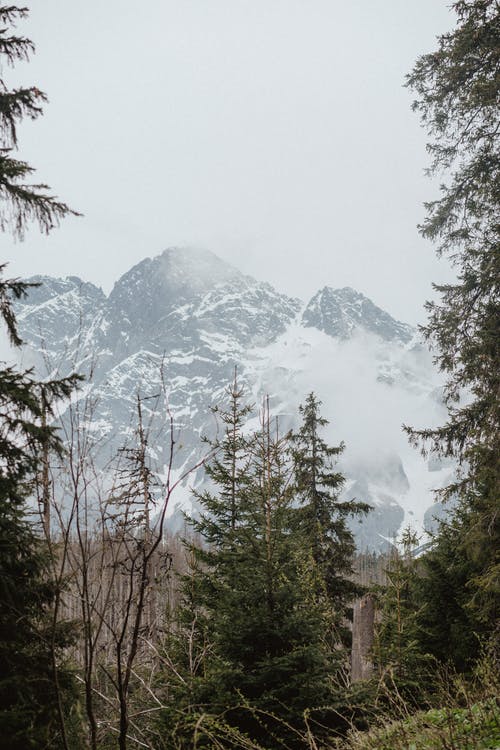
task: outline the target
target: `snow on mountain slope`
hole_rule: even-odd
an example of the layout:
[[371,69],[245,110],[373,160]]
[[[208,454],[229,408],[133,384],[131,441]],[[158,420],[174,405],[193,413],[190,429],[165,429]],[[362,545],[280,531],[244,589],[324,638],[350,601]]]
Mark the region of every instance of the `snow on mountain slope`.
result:
[[309,302],[302,315],[303,325],[317,328],[332,336],[345,340],[350,338],[356,330],[361,330],[375,334],[388,341],[398,341],[406,344],[415,335],[411,327],[394,319],[362,294],[348,287],[334,290],[326,285],[322,290],[318,291]]
[[[444,409],[436,398],[439,382],[426,349],[413,340],[405,344],[392,342],[362,330],[354,331],[349,339],[335,338],[317,329],[303,326],[300,321],[293,324],[269,347],[249,351],[245,371],[254,386],[254,394],[270,393],[274,410],[279,414],[284,425],[292,426],[298,407],[308,392],[314,391],[323,402],[323,413],[330,422],[326,433],[332,445],[344,441],[346,446],[340,465],[348,480],[345,495],[369,502],[375,509],[361,526],[356,522],[354,526],[360,546],[377,547],[377,541],[393,537],[399,529],[409,524],[419,531],[424,528],[424,513],[433,503],[432,489],[442,486],[442,472],[430,473],[427,465],[418,452],[411,448],[401,428],[402,424],[438,424],[444,418]],[[450,467],[442,471],[450,474]]]
[[[73,369],[92,374],[90,390],[96,406],[89,422],[92,433],[103,440],[101,464],[132,436],[138,392],[143,399],[145,419],[150,429],[151,456],[161,474],[165,470],[169,446],[161,427],[165,424],[164,390],[176,422],[176,472],[202,454],[201,435],[214,433],[215,421],[209,407],[222,401],[236,365],[250,397],[257,405],[264,394],[270,394],[273,412],[279,415],[284,430],[295,423],[298,406],[313,389],[323,402],[324,414],[330,421],[327,438],[333,443],[346,442],[341,467],[347,478],[345,494],[371,503],[375,509],[363,523],[353,525],[360,547],[379,548],[407,522],[420,530],[432,501],[431,487],[439,486],[449,468],[430,467],[409,447],[400,424],[438,424],[443,418],[438,379],[426,349],[417,342],[413,328],[399,322],[355,290],[323,288],[306,305],[244,275],[209,252],[171,248],[154,259],[145,259],[120,278],[107,299],[100,289],[73,277],[66,279],[38,278],[42,286],[31,291],[29,299],[17,305],[21,334],[27,343],[26,356],[34,361],[40,371],[65,374]],[[176,499],[190,503],[186,486]]]

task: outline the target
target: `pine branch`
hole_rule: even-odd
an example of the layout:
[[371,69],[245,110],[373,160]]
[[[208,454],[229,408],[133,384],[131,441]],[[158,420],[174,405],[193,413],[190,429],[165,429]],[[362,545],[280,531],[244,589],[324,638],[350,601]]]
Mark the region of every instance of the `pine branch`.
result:
[[9,65],[14,65],[16,61],[23,60],[28,62],[30,54],[34,52],[35,48],[33,42],[27,38],[14,36],[9,37],[5,36],[6,29],[0,29],[0,56],[5,56]]
[[48,234],[66,215],[81,216],[66,204],[57,200],[54,196],[47,194],[48,186],[44,184],[18,184],[21,179],[35,170],[26,163],[7,156],[8,151],[4,149],[0,151],[0,201],[6,206],[0,205],[0,231],[11,229],[16,238],[23,240],[27,223],[34,221],[38,223],[41,232]]
[[4,140],[4,147],[8,147],[17,146],[17,140],[16,123],[26,117],[28,117],[33,120],[42,114],[41,102],[47,102],[47,96],[36,87],[17,89],[9,91],[4,88],[0,81],[0,135]]

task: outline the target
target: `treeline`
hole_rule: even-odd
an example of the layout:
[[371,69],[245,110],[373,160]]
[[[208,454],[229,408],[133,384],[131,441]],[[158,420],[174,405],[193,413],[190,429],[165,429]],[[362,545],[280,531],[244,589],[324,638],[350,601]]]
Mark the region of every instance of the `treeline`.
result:
[[[350,650],[350,608],[361,589],[353,573],[354,541],[346,520],[369,510],[365,503],[338,500],[344,480],[333,465],[343,446],[329,447],[320,434],[326,422],[320,415],[318,399],[311,393],[301,410],[302,424],[296,433],[282,434],[266,403],[260,409],[258,429],[245,430],[251,410],[235,377],[226,404],[216,408],[222,435],[206,445],[206,457],[191,469],[205,465],[207,490],[194,495],[201,513],[187,522],[183,539],[166,534],[166,511],[181,478],[168,474],[160,489],[148,460],[148,434],[142,423],[141,400],[137,399],[136,445],[119,452],[113,481],[102,488],[102,475],[94,468],[86,398],[70,403],[65,424],[66,451],[56,442],[35,448],[29,494],[38,494],[40,537],[31,523],[32,545],[46,548],[44,562],[29,586],[50,585],[50,591],[33,616],[33,628],[46,616],[48,632],[65,634],[47,644],[53,683],[48,707],[43,693],[35,694],[24,685],[12,705],[7,694],[5,717],[12,737],[37,742],[40,728],[29,725],[26,707],[46,718],[44,741],[70,748],[82,742],[95,749],[108,746],[187,747],[218,742],[234,746],[273,746],[273,737],[291,747],[303,747],[307,731],[319,739],[346,729],[348,723],[339,710],[349,698]],[[48,392],[35,419],[45,433],[54,402]],[[174,456],[174,420],[170,415],[170,456]],[[11,653],[9,667],[15,680],[16,658]]]
[[[321,434],[326,425],[316,395],[310,394],[300,409],[298,430],[283,434],[264,401],[254,431],[248,428],[251,411],[236,377],[217,412],[221,435],[206,444],[204,491],[194,494],[200,513],[188,520],[183,535],[169,536],[165,516],[179,480],[169,476],[160,488],[148,460],[148,439],[138,398],[136,445],[120,451],[113,481],[101,487],[102,475],[94,466],[86,398],[69,405],[65,450],[48,425],[55,401],[71,394],[75,381],[53,383],[40,399],[37,381],[26,380],[23,405],[24,429],[36,435],[21,448],[18,470],[2,505],[3,530],[2,565],[4,596],[0,721],[10,747],[128,747],[327,748],[386,717],[441,703],[443,690],[439,664],[468,675],[487,657],[493,629],[467,607],[467,589],[462,590],[463,601],[454,600],[462,579],[450,572],[450,557],[443,556],[445,533],[425,555],[414,556],[420,540],[409,530],[387,556],[358,555],[346,519],[370,512],[364,502],[339,500],[344,480],[334,465],[344,446],[328,447]],[[366,591],[374,599],[376,615],[368,669],[362,682],[351,681],[352,605]],[[39,510],[28,522],[26,501],[37,496]],[[12,438],[19,425],[3,416]],[[169,438],[174,452],[174,423],[171,416]],[[29,418],[27,393],[36,394]],[[449,550],[460,570],[464,563]],[[442,575],[445,567],[454,585]]]
[[[75,397],[79,376],[49,381],[3,363],[0,372],[0,737],[8,749],[40,748],[268,748],[398,747],[400,727],[359,735],[382,721],[446,704],[468,720],[467,747],[485,747],[476,717],[486,716],[490,734],[498,732],[498,617],[499,381],[498,68],[499,11],[494,0],[460,0],[453,5],[458,20],[455,30],[439,38],[437,51],[419,59],[408,81],[430,138],[431,171],[450,174],[439,199],[429,204],[423,230],[456,265],[457,282],[437,288],[440,300],[430,304],[426,336],[446,377],[447,424],[435,429],[407,428],[411,439],[423,450],[457,459],[457,480],[443,491],[456,502],[425,552],[415,555],[418,540],[409,528],[383,569],[381,585],[370,588],[377,611],[367,679],[353,683],[350,674],[351,607],[369,584],[353,571],[355,548],[346,519],[370,511],[360,500],[339,500],[343,479],[334,466],[343,446],[329,447],[323,439],[320,403],[311,393],[301,407],[298,430],[284,435],[264,402],[253,431],[247,428],[250,409],[236,377],[220,410],[221,436],[206,444],[206,457],[180,477],[173,472],[174,420],[164,405],[171,460],[159,488],[148,460],[148,438],[138,397],[135,443],[120,452],[112,481],[105,481],[93,463],[86,399]],[[15,156],[19,121],[39,116],[45,96],[37,87],[11,89],[0,79],[0,229],[20,238],[32,220],[46,233],[72,210],[41,185],[29,183],[32,167]],[[167,510],[179,483],[204,464],[208,488],[196,497],[201,513],[188,523],[183,541],[167,536]],[[0,60],[7,65],[29,57],[33,43],[15,32],[15,23],[28,12],[22,7],[0,5]],[[1,277],[0,312],[13,347],[21,346],[12,301],[28,293],[29,284]],[[446,714],[449,747],[459,747],[451,713]],[[69,415],[63,433],[54,426],[63,401]],[[408,746],[410,735],[403,726],[400,737]],[[38,501],[38,518],[29,511]]]

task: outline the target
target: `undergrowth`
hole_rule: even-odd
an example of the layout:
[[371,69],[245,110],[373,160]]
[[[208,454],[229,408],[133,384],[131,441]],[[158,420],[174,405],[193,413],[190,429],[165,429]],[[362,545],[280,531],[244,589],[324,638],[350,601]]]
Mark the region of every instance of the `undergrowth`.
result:
[[336,742],[330,750],[401,750],[500,750],[500,682],[497,660],[490,654],[480,662],[471,680],[463,676],[444,672],[437,676],[432,692],[432,707],[425,710],[415,711],[402,700],[395,690],[392,694],[391,709],[385,712],[368,731],[361,731],[353,727],[348,734],[347,739]]

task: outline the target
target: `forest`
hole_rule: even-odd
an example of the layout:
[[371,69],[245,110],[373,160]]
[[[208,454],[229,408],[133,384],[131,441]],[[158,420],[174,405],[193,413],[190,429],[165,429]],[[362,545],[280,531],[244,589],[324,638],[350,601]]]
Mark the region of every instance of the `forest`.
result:
[[[5,750],[106,748],[287,750],[499,749],[499,561],[500,283],[498,112],[500,68],[500,13],[496,0],[458,0],[452,4],[456,28],[438,38],[436,50],[420,57],[407,77],[415,111],[428,135],[429,173],[442,181],[439,196],[426,204],[426,218],[419,231],[456,270],[455,282],[437,286],[422,332],[445,379],[446,422],[438,427],[403,426],[416,451],[456,461],[454,481],[439,492],[439,500],[453,507],[425,545],[409,526],[384,555],[357,551],[349,521],[363,518],[372,509],[361,498],[341,499],[345,479],[337,464],[345,445],[328,445],[321,402],[314,392],[304,394],[295,429],[285,431],[265,399],[253,405],[236,369],[222,400],[213,409],[217,433],[201,439],[201,458],[180,474],[174,470],[175,416],[168,404],[168,379],[163,376],[162,437],[150,434],[141,396],[137,394],[133,437],[112,460],[103,479],[89,426],[93,405],[81,374],[41,379],[35,371],[0,361],[0,732]],[[22,120],[39,118],[47,96],[36,86],[9,89],[3,71],[32,57],[34,42],[18,31],[28,12],[24,7],[0,5],[0,231],[4,238],[21,240],[31,223],[47,234],[75,210],[54,196],[46,184],[31,181],[34,168],[19,157],[18,128]],[[0,267],[0,315],[13,351],[22,348],[14,305],[29,293],[31,284],[10,276],[6,261]],[[203,473],[203,489],[194,492],[200,514],[185,517],[183,532],[172,534],[167,519],[181,482]],[[152,466],[150,450],[158,438],[166,442],[170,463],[160,481]],[[58,419],[61,403],[66,403],[64,422]]]

